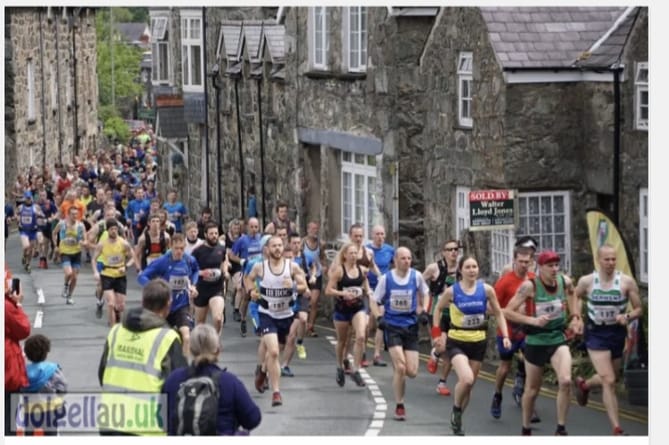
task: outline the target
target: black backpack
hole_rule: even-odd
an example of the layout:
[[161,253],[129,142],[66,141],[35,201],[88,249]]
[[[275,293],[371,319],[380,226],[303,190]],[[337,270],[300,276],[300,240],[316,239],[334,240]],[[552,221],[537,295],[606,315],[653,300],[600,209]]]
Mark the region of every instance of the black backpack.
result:
[[188,378],[180,384],[176,397],[177,408],[175,421],[177,425],[177,435],[191,435],[196,436],[217,435],[218,406],[221,394],[219,384],[220,376],[225,370],[218,369],[210,375],[205,374],[197,375],[197,369],[191,365],[188,369]]

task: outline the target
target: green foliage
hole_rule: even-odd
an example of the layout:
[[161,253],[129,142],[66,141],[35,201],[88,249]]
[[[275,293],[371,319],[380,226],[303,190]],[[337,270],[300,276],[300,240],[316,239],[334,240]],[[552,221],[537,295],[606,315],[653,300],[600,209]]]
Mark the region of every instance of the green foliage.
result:
[[117,117],[121,117],[118,111],[118,108],[110,104],[106,105],[103,105],[98,108],[98,112],[99,118],[103,123],[108,121],[110,118]]
[[113,141],[115,140],[121,143],[127,143],[131,135],[131,131],[129,127],[121,117],[116,116],[108,119],[104,122],[104,134],[109,140]]
[[[142,93],[143,85],[139,83],[140,73],[140,65],[143,49],[121,42],[118,32],[114,31],[110,43],[110,34],[111,30],[109,16],[110,8],[101,8],[96,15],[97,67],[97,71],[99,91],[99,106],[103,107],[112,104],[112,49],[114,74],[113,78],[114,90],[114,101],[134,98]],[[131,21],[133,14],[126,8],[111,8],[114,22]]]
[[149,13],[148,8],[144,7],[139,7],[135,8],[128,8],[128,10],[132,16],[131,22],[136,22],[149,23]]

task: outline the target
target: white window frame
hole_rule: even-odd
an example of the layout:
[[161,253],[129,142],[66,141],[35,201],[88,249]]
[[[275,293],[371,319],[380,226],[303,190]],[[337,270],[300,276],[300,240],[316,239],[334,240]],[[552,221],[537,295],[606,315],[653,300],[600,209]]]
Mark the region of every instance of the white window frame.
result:
[[[151,80],[152,84],[170,84],[172,77],[172,67],[169,46],[169,33],[168,28],[170,19],[166,16],[151,16],[151,49],[152,55]],[[165,72],[166,78],[159,77],[161,71]],[[165,56],[165,60],[161,60],[161,50]]]
[[[648,62],[638,62],[636,66],[634,81],[635,81],[635,129],[648,131],[649,100],[649,77]],[[646,108],[646,119],[642,118],[642,109]],[[642,98],[644,92],[647,99],[646,104],[642,103]],[[641,75],[644,70],[645,72],[645,78]]]
[[[372,227],[380,221],[380,214],[376,200],[377,194],[377,179],[376,157],[372,155],[364,155],[346,151],[341,151],[341,230],[343,239],[348,239],[348,232],[351,225],[355,223],[362,223],[364,231],[363,235],[365,239],[369,241],[371,237]],[[362,203],[358,203],[355,184],[357,177],[362,178]],[[347,201],[345,186],[345,175],[350,175],[351,185],[350,198],[350,202]],[[361,207],[362,215],[361,221],[356,218],[356,207]],[[350,217],[346,218],[346,207],[350,205]],[[370,180],[374,183],[373,190],[370,184]]]
[[471,190],[470,187],[462,186],[456,186],[455,203],[455,231],[454,238],[459,241],[463,230],[470,228],[470,219],[469,194]]
[[[473,66],[473,52],[460,52],[458,57],[457,66],[458,92],[458,122],[460,126],[470,128],[473,126],[472,110]],[[467,85],[467,95],[464,94],[464,85]],[[465,110],[464,104],[467,104],[467,110]]]
[[[204,68],[204,54],[202,34],[203,30],[202,15],[200,11],[196,10],[186,10],[180,12],[181,26],[181,52],[183,92],[204,92],[205,73]],[[193,78],[192,60],[197,46],[199,49],[199,66],[200,76],[199,83],[196,83]],[[194,24],[198,23],[198,33],[194,32]]]
[[639,198],[639,209],[640,213],[639,222],[639,254],[640,258],[639,265],[640,265],[639,272],[640,281],[648,284],[648,277],[649,249],[648,251],[649,238],[648,223],[649,219],[648,206],[649,208],[648,195],[648,188],[641,188]]
[[[343,48],[346,53],[343,58],[346,62],[346,69],[348,72],[363,73],[367,71],[368,42],[368,33],[367,29],[368,23],[368,12],[366,7],[345,7],[343,10],[343,24],[342,29],[344,37],[344,43]],[[352,53],[355,49],[355,58]],[[358,19],[351,19],[356,16]],[[362,19],[364,16],[364,24]]]
[[[328,52],[329,45],[327,21],[327,8],[324,6],[310,7],[309,21],[310,39],[310,55],[311,67],[320,70],[327,70]],[[320,47],[318,44],[318,36],[321,36]]]
[[[571,255],[571,197],[569,191],[561,190],[554,191],[532,192],[519,193],[519,224],[516,233],[518,237],[528,235],[536,239],[539,244],[538,249],[540,250],[549,249],[554,250],[561,256],[561,269],[563,272],[570,273],[572,260]],[[551,204],[557,196],[563,199],[563,213],[557,214],[553,213],[554,207],[553,203],[550,214],[544,213],[542,207],[542,198],[551,197]],[[538,213],[529,215],[529,200],[535,198],[539,200]],[[563,232],[556,232],[555,227],[556,217],[561,215],[564,219],[563,224]],[[539,231],[531,230],[530,225],[530,217],[531,218],[539,217]],[[541,218],[550,217],[551,231],[543,232],[545,221]],[[564,236],[564,245],[560,248],[556,247],[556,241],[559,236]],[[550,243],[545,242],[549,239]]]
[[28,59],[26,67],[27,71],[27,118],[28,122],[32,122],[36,120],[36,113],[35,98],[36,94],[35,89],[35,70],[34,63],[32,59]]
[[513,256],[513,250],[516,239],[512,229],[507,229],[505,230],[495,230],[491,231],[491,243],[490,247],[491,257],[491,271],[495,274],[500,274],[504,267],[506,265],[512,262]]

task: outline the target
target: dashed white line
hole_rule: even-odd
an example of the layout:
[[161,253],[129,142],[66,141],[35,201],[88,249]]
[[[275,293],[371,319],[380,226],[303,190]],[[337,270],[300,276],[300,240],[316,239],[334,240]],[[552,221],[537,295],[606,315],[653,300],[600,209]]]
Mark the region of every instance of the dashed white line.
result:
[[35,316],[35,320],[33,326],[34,328],[38,329],[42,327],[43,317],[43,311],[37,311]]
[[[369,390],[375,403],[375,409],[372,420],[364,436],[378,436],[383,426],[386,415],[387,407],[387,403],[374,379],[369,375],[365,369],[360,369],[359,371]],[[327,335],[326,338],[333,346],[336,346],[336,338]],[[349,356],[349,361],[353,358]]]

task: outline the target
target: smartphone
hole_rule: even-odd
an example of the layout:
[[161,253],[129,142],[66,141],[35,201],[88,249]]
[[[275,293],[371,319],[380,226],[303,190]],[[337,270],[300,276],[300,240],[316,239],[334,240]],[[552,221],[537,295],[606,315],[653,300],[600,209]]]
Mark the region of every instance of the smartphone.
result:
[[20,279],[18,278],[12,278],[12,292],[19,293],[20,293]]

